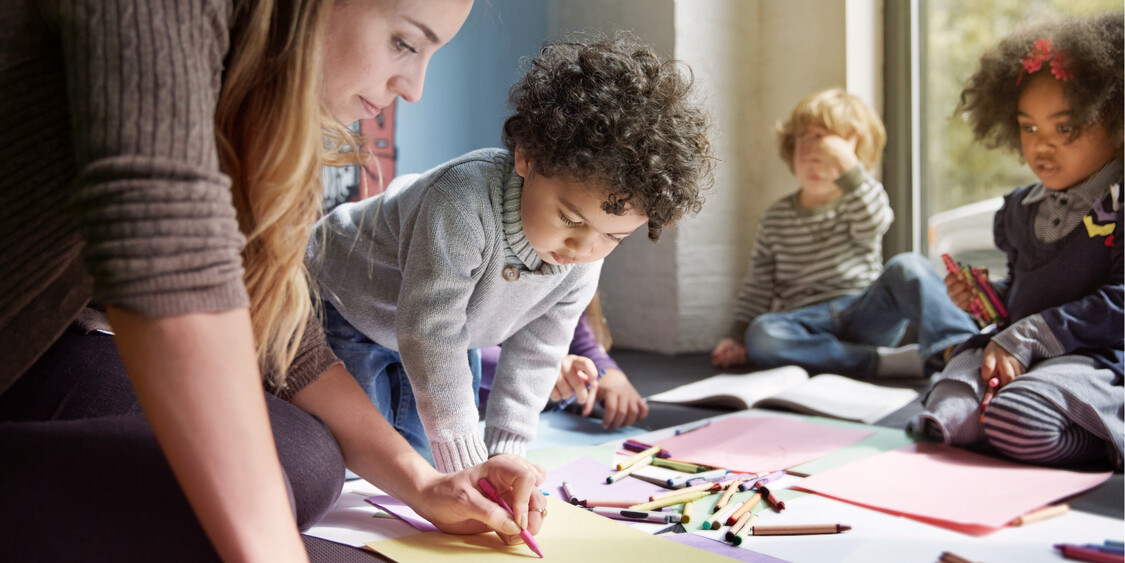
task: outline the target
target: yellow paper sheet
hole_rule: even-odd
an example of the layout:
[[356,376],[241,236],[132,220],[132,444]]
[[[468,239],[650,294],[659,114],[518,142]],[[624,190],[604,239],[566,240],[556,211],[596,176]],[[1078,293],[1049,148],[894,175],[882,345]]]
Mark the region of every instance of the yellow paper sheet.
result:
[[[697,563],[730,561],[730,559],[655,536],[552,498],[548,498],[548,517],[536,538],[547,561],[689,561]],[[539,559],[525,544],[507,546],[493,533],[465,536],[431,532],[367,543],[368,547],[396,561],[402,562],[417,561],[431,562],[454,561],[458,563],[508,561],[530,561]]]

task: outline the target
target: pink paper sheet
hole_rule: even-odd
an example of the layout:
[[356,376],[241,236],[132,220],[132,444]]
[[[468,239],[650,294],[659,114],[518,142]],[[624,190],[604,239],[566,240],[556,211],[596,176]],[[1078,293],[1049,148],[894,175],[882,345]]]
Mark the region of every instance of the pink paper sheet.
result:
[[566,465],[550,470],[540,488],[550,495],[568,502],[560,488],[564,481],[569,483],[571,491],[581,500],[635,500],[639,503],[648,500],[650,496],[658,492],[666,492],[667,490],[656,485],[630,477],[611,484],[606,484],[605,479],[614,473],[614,469],[589,457],[583,457]]
[[923,443],[912,445],[861,460],[805,478],[795,487],[856,504],[925,521],[932,524],[971,534],[984,534],[1004,526],[1016,517],[1060,499],[1071,496],[1099,485],[1110,477],[1110,472],[1088,473],[1031,466],[981,455],[945,445]]
[[777,417],[727,417],[696,430],[657,441],[656,443],[674,453],[676,459],[749,472],[764,472],[785,469],[811,460],[861,440],[874,432],[869,431],[807,423],[796,419]]
[[388,495],[377,495],[365,499],[366,501],[407,522],[422,532],[431,532],[439,530],[433,524],[419,515],[411,508],[401,501]]

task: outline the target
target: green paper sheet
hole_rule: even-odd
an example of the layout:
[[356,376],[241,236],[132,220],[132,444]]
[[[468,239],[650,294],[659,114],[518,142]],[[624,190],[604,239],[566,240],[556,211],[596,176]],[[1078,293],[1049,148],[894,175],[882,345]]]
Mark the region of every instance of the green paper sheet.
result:
[[616,445],[605,445],[601,446],[588,446],[556,447],[532,450],[528,451],[525,457],[529,461],[541,466],[548,471],[568,464],[584,457],[590,457],[608,466],[612,466],[617,447]]
[[872,456],[897,449],[916,441],[903,430],[869,425],[822,417],[811,417],[805,420],[812,423],[838,427],[873,431],[873,434],[857,442],[805,463],[791,467],[787,471],[792,474],[806,476],[812,475]]

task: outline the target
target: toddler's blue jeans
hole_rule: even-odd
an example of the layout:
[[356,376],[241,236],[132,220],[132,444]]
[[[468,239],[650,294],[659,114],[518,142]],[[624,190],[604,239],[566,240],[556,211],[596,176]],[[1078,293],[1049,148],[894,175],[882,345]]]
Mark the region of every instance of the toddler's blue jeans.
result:
[[977,333],[978,329],[969,315],[954,305],[947,295],[944,282],[927,259],[916,253],[903,253],[888,261],[882,274],[862,293],[790,311],[763,314],[755,319],[745,333],[748,360],[757,368],[765,369],[786,365],[798,365],[813,373],[834,373],[856,377],[875,376],[879,360],[876,346],[897,346],[911,321],[917,327],[920,357],[926,361]]

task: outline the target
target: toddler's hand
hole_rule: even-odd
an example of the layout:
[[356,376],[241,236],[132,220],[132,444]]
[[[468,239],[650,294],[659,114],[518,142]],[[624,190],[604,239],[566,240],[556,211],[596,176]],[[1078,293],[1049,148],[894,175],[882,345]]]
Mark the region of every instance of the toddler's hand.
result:
[[986,384],[993,376],[1000,380],[999,387],[1003,387],[1025,372],[1026,368],[1016,357],[1008,353],[1005,349],[994,342],[989,342],[984,351],[982,360],[981,377]]
[[567,355],[562,361],[560,374],[551,393],[550,398],[556,402],[576,394],[577,403],[585,404],[592,393],[596,393],[598,383],[596,377],[597,369],[593,361],[586,357],[575,355]]
[[713,366],[719,368],[727,368],[740,366],[746,363],[746,349],[744,345],[729,337],[721,340],[716,346],[711,354]]
[[[649,409],[646,403],[629,381],[625,373],[618,369],[607,369],[601,380],[598,393],[604,406],[603,427],[609,429],[630,425],[646,417]],[[582,415],[587,417],[591,413],[596,401],[593,396],[585,405]]]
[[822,127],[810,126],[806,130],[806,135],[797,141],[801,143],[807,143],[811,153],[820,155],[823,159],[825,164],[834,172],[834,178],[838,178],[857,164],[856,148],[859,137],[844,138]]
[[971,308],[971,303],[975,295],[973,288],[967,283],[962,275],[949,272],[945,278],[947,293],[953,303],[962,310],[969,312]]

